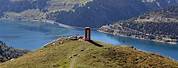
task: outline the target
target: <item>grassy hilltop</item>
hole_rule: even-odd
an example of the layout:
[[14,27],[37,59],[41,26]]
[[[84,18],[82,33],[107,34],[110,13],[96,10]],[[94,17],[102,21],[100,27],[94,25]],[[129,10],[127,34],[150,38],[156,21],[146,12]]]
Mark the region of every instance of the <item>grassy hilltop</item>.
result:
[[174,68],[178,67],[178,63],[170,60],[170,59],[157,55],[149,53],[145,53],[140,51],[137,51],[135,48],[129,47],[113,46],[108,44],[98,43],[104,46],[103,47],[99,47],[91,43],[81,40],[73,40],[75,41],[69,40],[63,40],[53,43],[49,44],[49,45],[42,48],[32,53],[27,54],[19,58],[9,61],[0,64],[0,68],[45,68],[142,68],[146,67],[151,68],[151,67],[156,68]]

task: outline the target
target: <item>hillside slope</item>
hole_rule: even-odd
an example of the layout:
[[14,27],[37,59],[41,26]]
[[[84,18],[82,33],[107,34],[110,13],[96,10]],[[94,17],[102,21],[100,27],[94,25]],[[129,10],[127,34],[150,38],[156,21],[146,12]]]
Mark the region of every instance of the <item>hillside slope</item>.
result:
[[59,68],[57,67],[66,68],[132,68],[141,68],[146,67],[151,68],[173,68],[178,67],[178,63],[176,62],[174,62],[167,58],[165,58],[161,56],[149,53],[146,53],[142,52],[130,47],[113,46],[111,45],[99,43],[104,46],[103,47],[99,47],[95,45],[85,41],[79,40],[60,40],[60,41],[50,44],[32,53],[27,54],[22,57],[18,58],[14,60],[10,61],[0,64],[0,67],[3,68],[15,68],[13,67],[20,68]]

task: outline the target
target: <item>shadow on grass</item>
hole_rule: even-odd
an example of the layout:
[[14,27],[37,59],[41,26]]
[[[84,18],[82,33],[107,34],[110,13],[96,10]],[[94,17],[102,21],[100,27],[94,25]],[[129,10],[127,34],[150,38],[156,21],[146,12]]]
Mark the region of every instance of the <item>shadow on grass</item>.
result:
[[103,47],[103,45],[99,44],[96,42],[92,40],[87,41],[99,47]]

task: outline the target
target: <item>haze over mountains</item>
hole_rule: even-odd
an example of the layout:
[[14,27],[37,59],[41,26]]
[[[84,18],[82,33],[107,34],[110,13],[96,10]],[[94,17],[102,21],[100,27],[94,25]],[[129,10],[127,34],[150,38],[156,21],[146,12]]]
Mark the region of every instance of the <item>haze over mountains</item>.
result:
[[44,19],[51,20],[65,24],[74,26],[78,26],[82,27],[87,26],[98,27],[102,25],[111,23],[115,22],[119,20],[125,20],[144,13],[150,11],[160,9],[167,7],[171,5],[174,5],[178,3],[178,0],[0,0],[0,16],[4,18],[22,20],[26,19],[35,20],[40,20]]

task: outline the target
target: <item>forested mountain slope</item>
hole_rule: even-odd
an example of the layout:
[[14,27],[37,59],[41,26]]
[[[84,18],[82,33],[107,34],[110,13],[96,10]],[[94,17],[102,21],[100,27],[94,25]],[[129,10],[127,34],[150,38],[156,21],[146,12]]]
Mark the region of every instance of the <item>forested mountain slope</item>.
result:
[[28,50],[17,49],[10,47],[7,46],[4,42],[0,41],[0,63],[13,59],[17,58],[29,52]]

